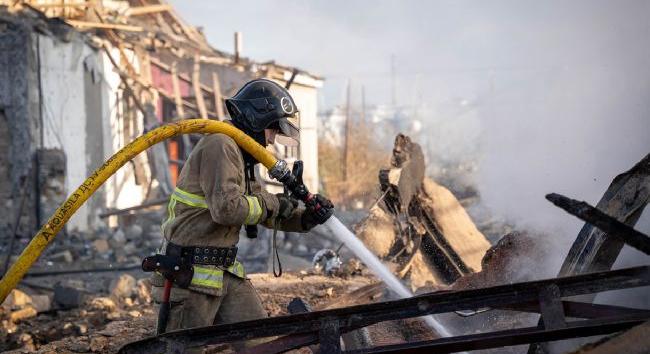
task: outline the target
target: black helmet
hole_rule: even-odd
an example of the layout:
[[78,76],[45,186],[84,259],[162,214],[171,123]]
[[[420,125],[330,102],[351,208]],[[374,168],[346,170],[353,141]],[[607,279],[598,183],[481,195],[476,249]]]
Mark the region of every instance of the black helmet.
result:
[[224,100],[234,125],[264,145],[264,129],[270,129],[274,128],[278,130],[277,141],[284,145],[296,145],[298,140],[299,132],[298,126],[287,118],[298,118],[299,113],[293,99],[287,90],[278,84],[268,79],[256,79],[247,83],[231,98]]

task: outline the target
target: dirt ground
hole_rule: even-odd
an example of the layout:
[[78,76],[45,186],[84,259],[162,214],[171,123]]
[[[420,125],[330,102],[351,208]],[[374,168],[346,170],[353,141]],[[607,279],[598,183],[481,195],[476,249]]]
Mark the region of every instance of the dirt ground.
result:
[[[154,334],[156,314],[153,304],[142,301],[118,301],[114,298],[100,296],[88,299],[83,307],[65,311],[61,310],[51,311],[14,323],[8,317],[10,313],[3,313],[2,333],[1,334],[2,350],[11,353],[114,353],[125,344]],[[266,309],[270,316],[287,315],[286,305],[294,298],[299,296],[315,309],[323,308],[341,298],[346,294],[377,282],[373,276],[355,276],[344,278],[310,274],[304,273],[286,273],[280,278],[275,278],[270,274],[252,274],[248,276],[256,287]],[[377,339],[386,337],[384,331],[390,327],[377,327],[378,334],[371,336]],[[370,302],[380,300],[372,297],[365,298],[356,298],[359,303]],[[404,340],[401,331],[396,331],[395,340],[399,342]],[[349,305],[348,300],[339,305]]]

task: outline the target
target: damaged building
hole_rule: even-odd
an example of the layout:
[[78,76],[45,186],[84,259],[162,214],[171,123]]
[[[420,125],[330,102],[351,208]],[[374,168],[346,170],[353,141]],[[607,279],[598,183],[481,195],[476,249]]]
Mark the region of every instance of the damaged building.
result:
[[[0,2],[0,132],[2,148],[0,155],[0,195],[12,210],[22,209],[20,235],[30,235],[78,185],[108,158],[138,136],[162,124],[180,119],[201,117],[220,120],[227,118],[223,98],[232,96],[246,82],[254,78],[267,78],[284,85],[291,81],[290,90],[301,110],[301,149],[276,146],[274,153],[290,160],[299,158],[305,161],[304,180],[310,188],[317,189],[318,179],[316,125],[317,91],[322,85],[322,78],[298,69],[270,62],[257,62],[242,55],[242,34],[235,33],[235,52],[231,54],[212,48],[197,28],[184,24],[169,5],[155,2],[143,7],[138,1],[68,2],[60,6],[48,1]],[[103,226],[107,212],[161,201],[169,194],[184,160],[200,135],[174,139],[137,157],[115,175],[76,214],[68,224],[69,229],[87,231]],[[17,216],[5,212],[0,218],[0,225],[8,231]],[[116,226],[116,217],[109,217],[109,226]]]

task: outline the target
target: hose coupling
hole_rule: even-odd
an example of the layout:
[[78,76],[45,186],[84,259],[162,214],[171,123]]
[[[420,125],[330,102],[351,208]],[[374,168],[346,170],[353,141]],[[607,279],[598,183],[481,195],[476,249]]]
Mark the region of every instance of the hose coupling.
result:
[[273,167],[269,170],[269,174],[272,178],[282,182],[286,179],[287,176],[291,175],[291,171],[289,169],[286,161],[284,160],[278,160]]

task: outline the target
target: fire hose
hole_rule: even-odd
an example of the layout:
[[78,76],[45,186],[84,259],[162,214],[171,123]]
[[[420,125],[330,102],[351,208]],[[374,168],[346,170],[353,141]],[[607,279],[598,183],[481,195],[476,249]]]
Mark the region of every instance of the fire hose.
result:
[[113,155],[77,188],[55,212],[32,239],[15,262],[0,281],[0,303],[4,302],[9,293],[13,290],[44,250],[54,239],[71,217],[86,200],[109,178],[121,167],[137,155],[148,148],[164,140],[184,134],[195,133],[213,134],[218,133],[227,135],[268,169],[271,177],[284,184],[293,197],[301,200],[315,211],[318,218],[324,221],[333,214],[333,209],[321,207],[302,182],[302,178],[288,169],[287,163],[283,160],[279,160],[253,139],[237,128],[227,123],[205,119],[189,119],[178,122],[167,124],[157,128],[137,138]]

